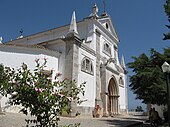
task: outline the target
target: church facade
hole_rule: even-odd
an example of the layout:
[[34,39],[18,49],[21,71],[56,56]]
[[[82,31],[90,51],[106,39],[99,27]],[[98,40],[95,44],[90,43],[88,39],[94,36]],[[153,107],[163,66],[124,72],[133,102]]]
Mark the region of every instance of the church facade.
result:
[[[84,101],[81,105],[73,104],[71,103],[73,114],[78,111],[82,114],[87,115],[91,115],[96,106],[100,106],[102,116],[110,116],[118,114],[127,113],[128,109],[127,90],[127,72],[123,56],[119,62],[118,53],[118,49],[119,39],[111,21],[111,17],[105,12],[100,16],[98,16],[98,9],[95,4],[92,9],[92,13],[88,17],[83,19],[82,21],[76,22],[76,16],[74,11],[72,15],[71,24],[31,35],[26,37],[21,36],[15,40],[8,42],[4,44],[0,44],[0,62],[6,66],[17,68],[24,62],[32,69],[35,67],[34,59],[38,58],[43,59],[44,57],[47,58],[47,66],[46,70],[48,71],[52,68],[54,71],[53,78],[56,73],[62,73],[62,79],[66,78],[76,81],[78,85],[86,81],[85,88],[85,95],[79,97]],[[6,106],[5,103],[8,99],[3,97],[1,101],[2,108]]]

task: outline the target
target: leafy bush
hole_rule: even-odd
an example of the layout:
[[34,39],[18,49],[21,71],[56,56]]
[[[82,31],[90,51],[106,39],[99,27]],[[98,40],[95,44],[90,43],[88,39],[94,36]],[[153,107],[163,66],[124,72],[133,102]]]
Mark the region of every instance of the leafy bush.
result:
[[[1,65],[0,68],[0,91],[2,95],[7,96],[7,93],[11,95],[9,103],[12,105],[20,105],[23,107],[21,111],[26,115],[30,112],[31,116],[35,116],[35,120],[29,120],[31,119],[26,120],[28,127],[28,124],[33,123],[37,126],[46,127],[50,126],[54,127],[58,125],[59,116],[62,114],[62,110],[66,110],[69,114],[71,112],[70,105],[69,107],[70,101],[77,101],[77,103],[81,103],[81,101],[79,97],[78,96],[80,93],[84,95],[84,87],[85,82],[78,87],[75,81],[71,81],[66,79],[62,81],[58,81],[58,77],[62,74],[56,74],[55,79],[53,82],[49,75],[49,74],[44,73],[44,69],[46,66],[47,61],[45,58],[43,63],[41,65],[38,58],[36,61],[36,67],[32,73],[29,69],[27,65],[23,63],[20,69],[16,70],[12,69],[14,68],[5,67]],[[51,75],[52,73],[54,71],[51,71]]]

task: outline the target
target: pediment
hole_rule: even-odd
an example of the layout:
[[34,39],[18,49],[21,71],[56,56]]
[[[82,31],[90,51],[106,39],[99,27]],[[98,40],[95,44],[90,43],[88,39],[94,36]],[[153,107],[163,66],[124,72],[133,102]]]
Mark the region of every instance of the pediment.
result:
[[98,20],[106,30],[107,30],[116,38],[118,39],[116,40],[119,40],[118,36],[112,22],[110,17],[108,15],[107,17],[103,17],[98,19]]

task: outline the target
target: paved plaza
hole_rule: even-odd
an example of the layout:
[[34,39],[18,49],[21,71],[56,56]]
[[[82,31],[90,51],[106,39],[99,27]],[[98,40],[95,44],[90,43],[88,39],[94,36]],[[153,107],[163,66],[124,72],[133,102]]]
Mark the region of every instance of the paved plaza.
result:
[[[121,116],[109,117],[95,118],[88,116],[80,116],[75,118],[61,117],[60,120],[59,124],[62,125],[66,125],[70,124],[79,123],[81,124],[80,127],[129,127],[133,125],[135,127],[135,123],[137,127],[143,126],[144,125],[139,125],[139,123],[143,123],[147,118],[146,116],[137,116],[127,115],[125,116]],[[26,123],[25,124],[25,119],[30,118],[30,116],[26,116],[20,113],[5,113],[4,115],[0,115],[0,127],[25,127]],[[145,126],[147,127],[147,125]]]

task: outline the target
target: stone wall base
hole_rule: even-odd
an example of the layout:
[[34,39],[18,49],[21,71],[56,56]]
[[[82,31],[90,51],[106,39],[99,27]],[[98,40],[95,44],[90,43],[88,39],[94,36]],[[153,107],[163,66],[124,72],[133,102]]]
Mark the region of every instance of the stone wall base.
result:
[[81,106],[77,106],[77,110],[80,114],[82,116],[93,116],[94,107],[87,107]]

